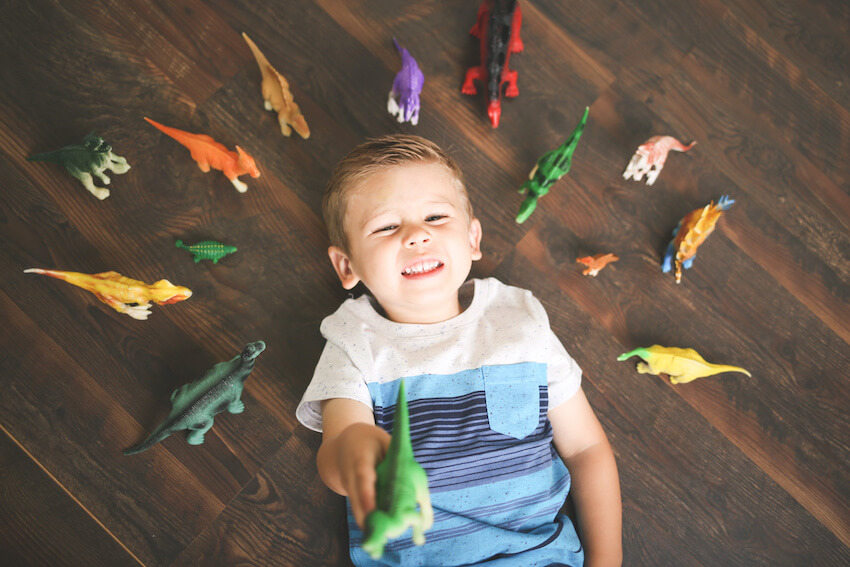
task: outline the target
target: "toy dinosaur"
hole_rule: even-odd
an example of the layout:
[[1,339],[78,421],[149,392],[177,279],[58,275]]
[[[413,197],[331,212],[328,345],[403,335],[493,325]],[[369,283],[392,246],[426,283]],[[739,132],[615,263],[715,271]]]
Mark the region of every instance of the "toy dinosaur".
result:
[[480,65],[468,69],[462,87],[462,94],[476,95],[475,79],[486,83],[488,104],[487,113],[493,127],[498,127],[501,113],[501,93],[503,84],[507,83],[505,96],[514,97],[519,94],[517,83],[518,72],[509,68],[510,53],[520,53],[523,49],[520,31],[522,18],[520,6],[516,0],[484,0],[479,8],[476,21],[470,33],[480,39]]
[[639,373],[658,375],[662,373],[667,374],[672,384],[686,383],[696,379],[724,372],[740,372],[752,376],[747,370],[735,366],[711,364],[707,362],[693,349],[688,348],[666,347],[656,345],[645,348],[638,348],[619,356],[617,360],[623,361],[637,354],[644,362],[638,362],[637,369]]
[[696,209],[684,217],[673,231],[673,237],[665,253],[662,265],[662,273],[668,273],[672,268],[673,261],[675,258],[675,270],[676,284],[681,282],[683,268],[690,269],[693,263],[698,248],[714,230],[716,224],[722,213],[728,209],[735,201],[724,194],[715,206],[712,202],[703,208]]
[[247,191],[247,185],[236,177],[248,173],[254,178],[260,177],[260,173],[256,167],[254,159],[237,145],[236,152],[230,151],[222,144],[217,142],[210,136],[186,132],[178,129],[165,126],[145,117],[145,120],[189,149],[193,158],[204,173],[209,172],[211,168],[221,170],[239,192],[243,193]]
[[424,532],[433,526],[433,514],[428,487],[427,474],[415,459],[410,438],[409,419],[404,383],[400,381],[399,390],[394,418],[392,438],[384,460],[376,467],[376,509],[367,516],[362,548],[374,559],[381,557],[387,541],[400,536],[411,526],[413,530],[412,539],[417,546],[425,543]]
[[585,127],[590,107],[586,107],[584,114],[576,128],[563,144],[557,148],[543,155],[531,171],[529,175],[529,180],[524,183],[518,192],[522,195],[527,195],[520,207],[516,222],[521,224],[532,214],[536,207],[538,199],[548,193],[553,184],[569,172],[573,154]]
[[192,291],[185,287],[172,285],[168,280],[163,279],[149,285],[143,282],[125,277],[115,271],[93,274],[32,268],[23,271],[26,273],[37,273],[60,279],[94,293],[99,300],[105,303],[120,313],[124,313],[138,320],[145,320],[150,316],[151,302],[161,305],[167,305],[185,300],[192,296]]
[[241,413],[244,409],[244,405],[240,398],[242,393],[245,381],[253,370],[256,358],[267,347],[262,340],[247,345],[241,354],[226,362],[219,363],[200,378],[177,389],[171,395],[172,410],[164,422],[140,445],[124,451],[123,455],[133,455],[146,450],[178,431],[190,430],[186,441],[191,445],[198,445],[204,443],[204,434],[214,425],[214,416],[225,410],[233,414]]
[[204,241],[188,246],[184,244],[182,240],[178,240],[174,243],[177,248],[181,248],[192,253],[194,257],[194,262],[197,263],[203,260],[212,260],[214,264],[229,254],[236,252],[237,248],[234,246],[225,245],[215,241]]
[[61,165],[75,178],[80,181],[89,192],[100,200],[106,199],[110,195],[110,191],[105,188],[96,187],[93,182],[93,176],[97,176],[104,184],[110,184],[110,179],[103,172],[109,170],[116,174],[126,173],[131,167],[125,158],[112,154],[112,147],[96,134],[90,133],[84,139],[82,145],[70,145],[54,151],[32,155],[26,158],[29,161],[51,162]]
[[262,76],[261,90],[264,101],[264,108],[269,111],[274,111],[278,113],[278,121],[283,135],[289,137],[293,128],[303,139],[309,139],[310,131],[305,119],[300,110],[299,106],[295,103],[287,79],[276,70],[269,62],[253,41],[244,32],[242,35],[252,52],[260,69]]
[[400,123],[409,122],[413,125],[418,125],[420,105],[420,95],[424,82],[424,76],[417,63],[407,49],[401,47],[394,37],[393,42],[402,59],[402,66],[395,78],[388,99],[387,108],[389,113],[397,118]]
[[684,145],[672,136],[653,136],[638,147],[623,174],[624,179],[632,178],[637,181],[641,181],[642,177],[646,173],[646,184],[652,186],[663,168],[670,149],[681,152],[688,152],[697,142],[693,141],[688,145]]
[[576,260],[577,263],[585,264],[588,267],[582,271],[582,275],[595,277],[607,264],[618,261],[619,257],[615,254],[611,253],[599,254],[592,256],[581,257]]

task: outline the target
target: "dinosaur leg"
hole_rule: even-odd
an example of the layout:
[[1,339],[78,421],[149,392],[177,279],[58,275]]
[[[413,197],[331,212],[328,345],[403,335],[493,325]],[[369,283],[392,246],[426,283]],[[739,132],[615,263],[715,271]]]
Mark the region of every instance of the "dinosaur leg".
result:
[[387,110],[391,115],[395,116],[399,114],[400,110],[399,106],[395,97],[397,96],[394,90],[390,90],[388,97],[387,106]]
[[197,163],[199,167],[202,172],[206,173],[210,171],[210,166],[209,162],[206,161],[201,158],[197,160]]
[[290,119],[291,117],[282,109],[278,114],[278,120],[281,131],[284,136],[290,137],[291,133],[291,129],[289,125]]
[[503,76],[503,80],[509,82],[505,92],[505,96],[510,97],[514,97],[518,96],[519,92],[517,85],[518,73],[514,70],[505,70]]
[[228,405],[227,409],[229,413],[234,414],[242,413],[244,410],[244,403],[240,399],[236,399]]
[[644,362],[638,362],[636,368],[639,373],[644,374],[648,374],[657,375],[660,373],[654,370],[653,370],[651,366]]
[[244,182],[240,181],[237,177],[230,178],[230,180],[239,193],[244,193],[247,191],[248,187]]
[[93,182],[91,174],[84,172],[80,172],[76,173],[72,172],[72,175],[79,180],[90,193],[100,200],[104,200],[110,195],[110,191],[108,189],[96,187]]
[[205,434],[213,425],[214,421],[212,417],[209,417],[189,427],[191,431],[187,437],[187,442],[191,445],[199,445],[203,443]]
[[652,165],[647,172],[647,177],[646,184],[650,186],[654,184],[655,181],[661,172],[661,168],[656,165]]
[[692,266],[695,259],[695,255],[689,259],[685,261],[684,261],[682,265],[684,269],[690,269]]
[[111,181],[109,177],[103,173],[104,169],[99,171],[95,171],[93,175],[97,176],[105,185],[108,185]]
[[669,244],[665,253],[662,265],[662,272],[667,273],[671,271],[672,267],[672,261],[675,254],[675,240],[671,240]]
[[150,303],[142,304],[143,305],[130,306],[113,297],[102,294],[95,294],[98,299],[111,307],[120,313],[126,314],[137,320],[146,320],[150,314]]
[[416,108],[414,111],[412,116],[410,122],[414,126],[418,124],[419,118],[419,108]]
[[475,95],[477,91],[474,84],[474,80],[483,80],[484,73],[482,67],[472,67],[467,71],[462,88],[462,94]]

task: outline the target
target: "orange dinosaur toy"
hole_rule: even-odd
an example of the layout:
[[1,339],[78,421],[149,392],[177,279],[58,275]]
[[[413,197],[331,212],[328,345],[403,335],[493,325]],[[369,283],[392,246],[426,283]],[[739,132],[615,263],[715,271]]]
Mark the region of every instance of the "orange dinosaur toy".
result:
[[150,285],[123,276],[115,271],[93,274],[32,268],[23,271],[27,273],[37,273],[60,279],[94,293],[98,299],[119,312],[124,313],[138,320],[146,320],[151,312],[150,301],[163,306],[188,299],[193,294],[190,289],[180,286],[176,286],[164,279]]
[[609,263],[618,261],[619,257],[615,254],[611,253],[605,254],[598,254],[594,256],[589,256],[578,258],[575,262],[587,265],[587,269],[582,271],[582,275],[588,276],[595,276]]
[[259,177],[260,173],[256,166],[254,159],[237,145],[236,152],[230,151],[222,144],[217,142],[210,136],[186,132],[178,129],[165,126],[145,117],[145,120],[189,149],[193,158],[204,173],[209,172],[211,168],[222,171],[240,193],[247,192],[247,185],[236,178],[246,173],[255,178]]
[[287,79],[280,74],[269,62],[253,41],[243,32],[243,37],[249,46],[261,71],[262,77],[261,90],[265,109],[269,111],[276,111],[278,115],[278,121],[283,135],[289,137],[293,128],[304,140],[310,137],[310,131],[305,119],[301,112],[299,107],[294,101]]
[[662,264],[662,272],[667,273],[674,268],[676,283],[681,283],[683,269],[690,269],[694,261],[698,248],[714,230],[717,222],[724,211],[728,210],[735,201],[725,194],[718,201],[716,205],[711,202],[703,208],[695,209],[683,218],[673,232],[673,238],[667,248]]

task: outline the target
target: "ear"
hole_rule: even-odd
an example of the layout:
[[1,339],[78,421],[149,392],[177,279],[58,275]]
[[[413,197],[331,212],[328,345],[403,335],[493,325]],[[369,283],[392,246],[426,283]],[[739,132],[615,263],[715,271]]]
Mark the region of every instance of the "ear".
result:
[[349,290],[353,288],[360,280],[354,271],[350,258],[341,248],[332,245],[328,250],[329,257],[344,289]]
[[472,260],[474,261],[482,258],[482,253],[480,247],[483,234],[481,224],[477,218],[473,218],[470,222],[469,231],[470,245],[472,249]]

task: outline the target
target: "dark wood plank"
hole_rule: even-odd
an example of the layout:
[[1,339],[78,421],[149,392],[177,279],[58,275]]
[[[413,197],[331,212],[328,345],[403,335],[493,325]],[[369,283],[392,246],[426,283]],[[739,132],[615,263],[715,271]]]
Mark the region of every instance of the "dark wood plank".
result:
[[84,564],[125,565],[141,563],[71,496],[12,439],[3,430],[0,436],[0,472],[3,479],[0,512],[0,522],[4,528],[0,533],[0,551],[8,565],[79,565]]

